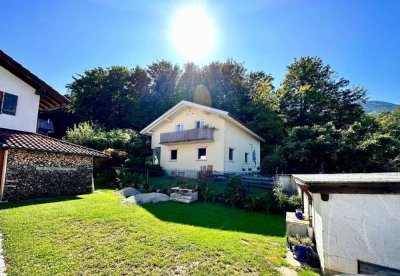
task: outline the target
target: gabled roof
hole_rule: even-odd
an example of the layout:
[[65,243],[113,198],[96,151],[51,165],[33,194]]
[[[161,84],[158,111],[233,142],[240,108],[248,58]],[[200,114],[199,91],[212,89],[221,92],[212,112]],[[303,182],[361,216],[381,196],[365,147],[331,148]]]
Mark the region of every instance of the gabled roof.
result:
[[150,124],[147,127],[140,131],[141,134],[151,135],[152,130],[163,122],[169,119],[169,117],[187,107],[192,108],[203,110],[207,112],[215,114],[229,121],[237,126],[252,136],[261,141],[264,142],[264,139],[252,131],[243,124],[236,119],[226,111],[221,110],[202,105],[195,103],[183,100],[170,109]]
[[39,108],[41,111],[58,107],[66,105],[70,103],[69,99],[62,95],[53,88],[12,58],[0,50],[0,66],[4,68],[16,76],[29,85],[36,89],[36,93],[40,95],[40,101]]
[[66,141],[57,139],[42,135],[34,133],[15,130],[0,128],[0,149],[14,149],[46,152],[68,154],[88,156],[99,157],[107,158],[109,155],[102,152],[78,145],[70,143]]

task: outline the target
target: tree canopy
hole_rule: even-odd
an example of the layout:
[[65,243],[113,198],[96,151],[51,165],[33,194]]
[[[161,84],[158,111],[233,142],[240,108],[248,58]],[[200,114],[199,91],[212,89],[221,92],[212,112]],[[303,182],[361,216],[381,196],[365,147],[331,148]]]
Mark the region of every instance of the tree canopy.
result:
[[214,62],[201,67],[193,63],[185,64],[183,68],[164,60],[157,61],[144,68],[139,66],[131,69],[121,66],[114,66],[107,68],[94,68],[74,77],[71,83],[67,85],[69,96],[72,101],[71,111],[78,122],[92,122],[107,130],[128,128],[139,131],[181,100],[193,101],[229,112],[266,140],[262,145],[262,169],[263,173],[286,172],[358,172],[399,170],[400,156],[399,146],[400,142],[400,109],[392,112],[372,116],[364,113],[361,105],[366,99],[366,90],[359,86],[351,85],[349,80],[341,77],[318,57],[300,57],[287,67],[287,73],[279,86],[275,88],[273,76],[263,71],[250,71],[241,63],[231,60],[223,62]]

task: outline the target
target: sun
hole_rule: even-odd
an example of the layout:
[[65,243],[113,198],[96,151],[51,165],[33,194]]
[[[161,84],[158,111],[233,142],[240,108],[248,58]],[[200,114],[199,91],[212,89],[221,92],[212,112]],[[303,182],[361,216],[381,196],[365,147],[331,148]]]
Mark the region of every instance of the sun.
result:
[[174,45],[181,55],[189,61],[200,61],[208,57],[212,51],[215,45],[215,29],[211,18],[204,7],[198,5],[194,5],[179,9],[174,18],[172,28],[172,37]]

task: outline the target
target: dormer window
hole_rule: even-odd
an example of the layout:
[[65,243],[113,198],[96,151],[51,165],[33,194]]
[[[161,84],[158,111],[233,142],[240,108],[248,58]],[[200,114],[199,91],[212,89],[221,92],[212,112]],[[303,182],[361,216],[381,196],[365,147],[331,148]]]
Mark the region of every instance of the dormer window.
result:
[[0,91],[0,115],[1,113],[4,114],[16,116],[16,110],[17,106],[18,96],[5,92]]

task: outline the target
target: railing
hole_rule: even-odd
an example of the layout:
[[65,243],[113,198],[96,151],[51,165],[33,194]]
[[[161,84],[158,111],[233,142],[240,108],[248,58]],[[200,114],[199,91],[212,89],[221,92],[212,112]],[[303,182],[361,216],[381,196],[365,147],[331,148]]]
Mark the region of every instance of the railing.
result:
[[53,122],[51,120],[43,119],[38,119],[38,128],[41,129],[49,130],[53,130]]
[[214,128],[195,128],[197,129],[192,129],[181,131],[175,132],[161,133],[160,136],[160,144],[173,143],[183,142],[196,141],[202,140],[213,141],[214,137]]

